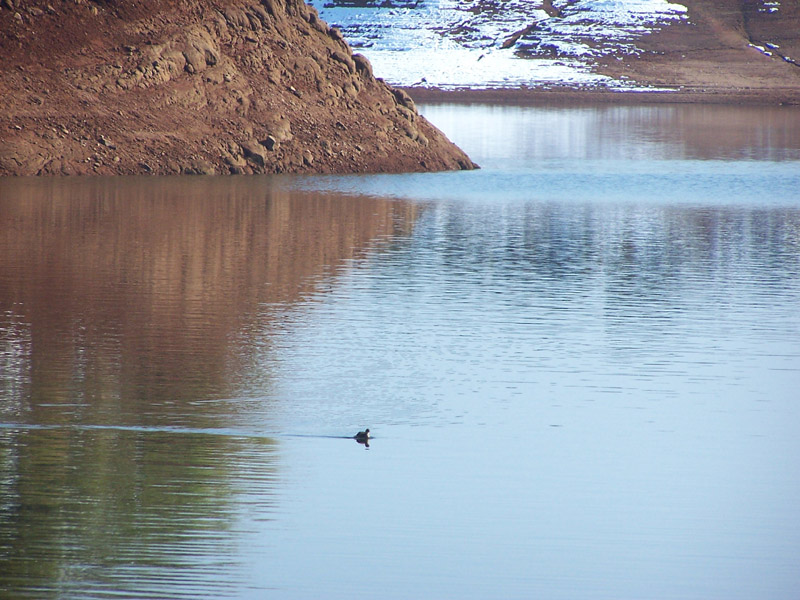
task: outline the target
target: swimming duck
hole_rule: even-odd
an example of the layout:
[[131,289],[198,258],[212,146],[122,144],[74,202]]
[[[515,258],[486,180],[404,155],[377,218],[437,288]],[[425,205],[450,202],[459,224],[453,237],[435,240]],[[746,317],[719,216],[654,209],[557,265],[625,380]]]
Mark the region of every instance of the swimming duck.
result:
[[370,438],[370,431],[368,428],[365,431],[361,431],[357,433],[354,437],[355,440],[359,442],[363,443],[367,442]]

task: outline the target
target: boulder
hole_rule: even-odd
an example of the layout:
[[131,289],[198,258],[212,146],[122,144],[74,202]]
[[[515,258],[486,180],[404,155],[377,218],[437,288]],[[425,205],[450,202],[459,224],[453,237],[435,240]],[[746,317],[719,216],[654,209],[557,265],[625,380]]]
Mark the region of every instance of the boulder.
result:
[[241,150],[244,157],[249,161],[263,168],[267,163],[267,149],[256,140],[249,140],[240,144]]

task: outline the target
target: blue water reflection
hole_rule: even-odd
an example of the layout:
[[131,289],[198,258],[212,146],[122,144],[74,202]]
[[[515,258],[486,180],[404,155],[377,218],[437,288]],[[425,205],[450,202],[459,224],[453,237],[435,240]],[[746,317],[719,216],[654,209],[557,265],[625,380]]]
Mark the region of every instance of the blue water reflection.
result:
[[677,204],[724,204],[793,205],[798,199],[797,174],[800,157],[800,115],[795,107],[645,106],[570,108],[435,104],[420,106],[420,110],[483,167],[482,172],[359,177],[317,177],[301,183],[311,189],[331,189],[403,198],[469,201],[502,200],[506,201],[603,202],[637,202]]
[[[315,298],[306,305],[314,317],[303,319],[280,354],[284,370],[279,394],[303,400],[287,421],[299,427],[341,428],[358,416],[373,425],[378,435],[368,459],[335,458],[340,470],[313,469],[308,481],[297,482],[298,520],[313,512],[319,490],[334,526],[312,525],[326,532],[285,545],[288,554],[272,558],[288,570],[283,583],[291,591],[300,577],[299,564],[319,574],[329,592],[344,597],[352,589],[380,589],[382,595],[486,598],[790,598],[800,581],[793,565],[800,554],[800,531],[793,499],[800,492],[800,449],[793,432],[800,421],[796,390],[800,383],[800,173],[796,138],[772,146],[773,134],[753,135],[766,143],[738,148],[725,129],[708,126],[716,138],[661,143],[655,134],[642,137],[623,122],[587,132],[565,127],[566,139],[498,135],[552,118],[564,125],[575,117],[571,110],[422,107],[438,124],[437,116],[459,125],[445,129],[485,167],[467,174],[313,178],[297,182],[302,188],[346,191],[424,201],[413,233],[377,243],[375,253],[349,270],[333,294]],[[674,119],[638,120],[675,141]],[[319,447],[294,448],[300,463],[314,464]]]
[[[528,109],[473,107],[422,107],[485,167],[477,172],[403,176],[1,182],[0,233],[0,589],[12,597],[45,598],[345,598],[370,593],[386,598],[794,598],[800,586],[800,516],[795,505],[800,492],[800,310],[800,182],[795,113],[744,110],[697,114],[676,109]],[[348,437],[367,426],[375,435],[368,449]]]

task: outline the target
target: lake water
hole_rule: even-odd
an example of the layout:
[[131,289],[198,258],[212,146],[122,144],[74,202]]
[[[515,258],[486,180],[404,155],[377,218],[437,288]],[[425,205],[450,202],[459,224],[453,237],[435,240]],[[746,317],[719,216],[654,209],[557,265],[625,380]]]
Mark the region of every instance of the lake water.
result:
[[[796,108],[654,107],[536,108],[430,105],[420,108],[485,168],[476,172],[388,176],[0,180],[0,598],[380,598],[794,599],[800,586],[800,115]],[[347,437],[366,426],[375,434],[368,448]]]

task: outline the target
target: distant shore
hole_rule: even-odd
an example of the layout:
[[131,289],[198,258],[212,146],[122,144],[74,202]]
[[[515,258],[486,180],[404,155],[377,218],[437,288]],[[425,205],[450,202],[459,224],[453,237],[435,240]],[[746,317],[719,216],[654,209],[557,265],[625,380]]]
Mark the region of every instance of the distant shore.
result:
[[591,104],[631,104],[635,105],[672,103],[679,104],[710,104],[768,106],[800,106],[800,90],[793,88],[778,89],[694,88],[684,88],[673,90],[615,90],[604,88],[578,88],[567,86],[548,86],[550,87],[473,89],[469,88],[449,89],[414,87],[402,87],[417,103],[481,103],[527,105],[566,104],[570,105]]

